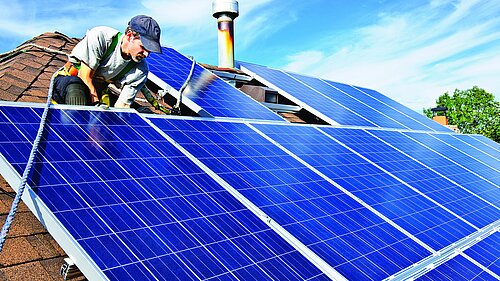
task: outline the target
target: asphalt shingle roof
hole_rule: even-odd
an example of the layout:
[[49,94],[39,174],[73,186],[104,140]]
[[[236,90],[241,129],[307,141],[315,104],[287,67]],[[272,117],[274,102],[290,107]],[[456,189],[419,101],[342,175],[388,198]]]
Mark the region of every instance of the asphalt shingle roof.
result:
[[[65,55],[49,53],[39,48],[27,45],[31,43],[69,53],[79,40],[71,38],[59,33],[52,33],[48,32],[34,38],[20,45],[19,51],[0,54],[0,100],[45,103],[50,82],[51,75],[68,60]],[[3,250],[0,254],[0,280],[63,280],[59,272],[64,259],[67,255],[28,208],[25,204],[21,203],[5,243]],[[9,212],[15,193],[6,181],[0,175],[0,219],[2,226],[5,221],[6,217]]]

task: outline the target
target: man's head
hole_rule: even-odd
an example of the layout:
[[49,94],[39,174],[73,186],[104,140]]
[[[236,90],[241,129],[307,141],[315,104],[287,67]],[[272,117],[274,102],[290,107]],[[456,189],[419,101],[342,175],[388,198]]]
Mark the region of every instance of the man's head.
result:
[[159,26],[156,21],[152,18],[148,16],[142,15],[138,15],[131,19],[126,30],[126,34],[128,42],[126,53],[131,56],[134,61],[139,61],[143,59],[148,56],[152,52],[161,53],[160,40],[160,35],[161,31]]

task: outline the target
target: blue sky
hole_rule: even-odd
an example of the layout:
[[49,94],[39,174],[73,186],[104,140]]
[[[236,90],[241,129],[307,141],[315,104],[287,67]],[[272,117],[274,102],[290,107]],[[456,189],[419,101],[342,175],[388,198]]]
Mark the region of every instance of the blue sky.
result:
[[[341,82],[372,88],[420,112],[422,108],[434,106],[437,97],[447,91],[452,92],[455,88],[468,89],[475,85],[483,88],[500,99],[500,10],[500,0],[466,0],[462,1],[432,0],[393,1],[373,0],[355,1],[337,0],[239,0],[240,15],[235,21],[235,59],[289,70]],[[48,31],[59,31],[69,36],[81,38],[89,28],[99,25],[106,25],[123,30],[131,17],[138,14],[152,15],[160,24],[162,29],[162,44],[175,48],[187,55],[192,55],[200,62],[217,64],[217,38],[216,21],[211,14],[211,0],[75,1],[35,0],[0,0],[0,52],[9,51],[28,39]]]

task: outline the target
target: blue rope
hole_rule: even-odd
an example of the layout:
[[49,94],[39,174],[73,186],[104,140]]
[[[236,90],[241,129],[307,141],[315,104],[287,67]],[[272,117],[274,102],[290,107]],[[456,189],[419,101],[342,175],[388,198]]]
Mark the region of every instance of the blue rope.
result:
[[17,193],[14,199],[9,213],[4,224],[0,233],[0,252],[2,251],[7,235],[10,229],[11,225],[13,221],[26,186],[27,180],[36,157],[38,151],[38,147],[43,133],[48,113],[51,103],[52,96],[53,84],[56,74],[59,70],[52,75],[49,88],[47,100],[41,119],[37,135],[34,141],[26,167],[25,167]]

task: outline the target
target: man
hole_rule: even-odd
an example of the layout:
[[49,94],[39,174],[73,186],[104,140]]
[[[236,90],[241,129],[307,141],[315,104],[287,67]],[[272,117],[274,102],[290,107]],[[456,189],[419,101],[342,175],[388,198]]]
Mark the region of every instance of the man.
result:
[[147,63],[144,59],[152,52],[161,53],[160,40],[160,27],[153,18],[143,15],[139,15],[132,18],[123,34],[113,28],[101,26],[89,30],[84,38],[74,48],[69,57],[69,61],[56,77],[54,83],[53,99],[59,103],[83,105],[97,104],[107,97],[107,85],[112,82],[121,90],[118,99],[113,106],[121,108],[129,108],[134,101],[138,91],[145,85],[149,69]]

